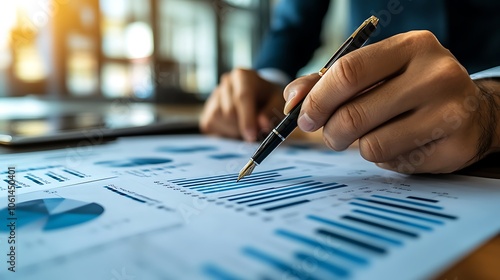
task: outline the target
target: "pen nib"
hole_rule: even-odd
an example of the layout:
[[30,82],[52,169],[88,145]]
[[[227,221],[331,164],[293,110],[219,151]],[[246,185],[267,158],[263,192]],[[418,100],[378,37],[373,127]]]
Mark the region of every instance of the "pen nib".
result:
[[237,181],[238,182],[243,178],[246,176],[251,174],[256,166],[255,162],[251,159],[250,160],[244,167],[243,167],[239,173],[239,175]]

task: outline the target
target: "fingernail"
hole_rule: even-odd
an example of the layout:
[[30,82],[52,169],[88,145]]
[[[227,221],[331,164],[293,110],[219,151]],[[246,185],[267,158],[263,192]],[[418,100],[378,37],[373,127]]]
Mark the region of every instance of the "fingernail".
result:
[[298,119],[298,122],[297,122],[300,129],[307,132],[313,131],[314,127],[315,129],[315,124],[313,120],[305,113]]
[[288,112],[292,109],[290,103],[291,105],[291,99],[292,101],[294,97],[295,97],[297,93],[294,91],[293,91],[288,95],[287,102],[285,104],[284,109],[284,113],[285,115],[289,113]]

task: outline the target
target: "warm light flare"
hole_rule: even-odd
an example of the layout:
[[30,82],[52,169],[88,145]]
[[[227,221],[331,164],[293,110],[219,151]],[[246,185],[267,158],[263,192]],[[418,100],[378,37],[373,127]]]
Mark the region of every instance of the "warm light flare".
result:
[[10,31],[14,26],[16,22],[16,17],[17,9],[15,1],[3,1],[1,5],[0,12],[0,69],[6,68],[10,63],[10,57],[8,52],[9,48],[10,40],[9,41],[10,35]]

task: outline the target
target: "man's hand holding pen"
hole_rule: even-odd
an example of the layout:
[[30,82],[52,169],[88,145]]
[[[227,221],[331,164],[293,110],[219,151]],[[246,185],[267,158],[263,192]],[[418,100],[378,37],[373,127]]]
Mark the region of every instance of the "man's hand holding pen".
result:
[[472,81],[466,71],[450,52],[442,46],[429,31],[414,31],[395,36],[352,52],[337,61],[321,80],[317,74],[298,78],[283,91],[286,101],[285,112],[305,97],[297,124],[304,131],[310,132],[323,128],[324,141],[331,148],[338,151],[343,150],[359,138],[360,153],[363,157],[383,168],[404,173],[446,173],[455,171],[475,162],[490,152],[497,151],[500,145],[494,131],[500,131],[499,98],[494,92],[500,92],[500,83],[489,81]]

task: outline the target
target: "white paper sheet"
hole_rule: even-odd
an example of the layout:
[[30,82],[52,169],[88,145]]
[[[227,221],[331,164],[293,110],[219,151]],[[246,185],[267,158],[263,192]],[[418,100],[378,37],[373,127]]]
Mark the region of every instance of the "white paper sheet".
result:
[[[0,276],[9,279],[69,279],[74,279],[358,279],[419,279],[432,277],[499,231],[500,185],[498,180],[458,176],[408,176],[382,170],[362,159],[355,150],[338,153],[322,148],[304,145],[282,146],[247,178],[235,184],[236,174],[255,150],[256,145],[199,136],[161,137],[127,138],[105,147],[93,147],[91,152],[78,158],[78,168],[111,173],[114,178],[17,196],[18,209],[25,217],[24,223],[18,225],[18,271],[14,274],[0,267]],[[56,157],[64,152],[52,152],[48,154],[36,154],[37,158]],[[7,246],[4,241],[0,246],[0,256],[7,256]],[[63,201],[68,208],[50,208]],[[0,241],[8,238],[7,232],[0,232]],[[41,213],[39,207],[53,210]]]

